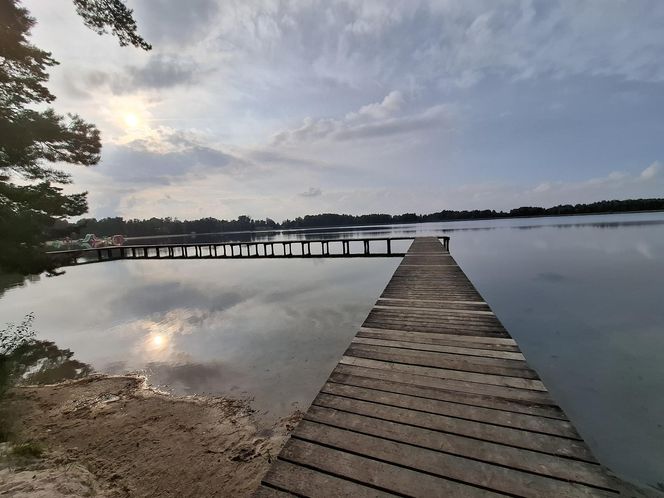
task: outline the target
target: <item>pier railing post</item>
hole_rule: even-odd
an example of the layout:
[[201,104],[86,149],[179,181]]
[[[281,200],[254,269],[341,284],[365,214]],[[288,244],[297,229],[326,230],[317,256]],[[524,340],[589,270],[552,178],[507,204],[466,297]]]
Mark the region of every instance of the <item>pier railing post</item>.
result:
[[449,252],[449,245],[450,237],[448,236],[444,236],[443,238],[442,236],[443,242],[443,246],[445,251]]

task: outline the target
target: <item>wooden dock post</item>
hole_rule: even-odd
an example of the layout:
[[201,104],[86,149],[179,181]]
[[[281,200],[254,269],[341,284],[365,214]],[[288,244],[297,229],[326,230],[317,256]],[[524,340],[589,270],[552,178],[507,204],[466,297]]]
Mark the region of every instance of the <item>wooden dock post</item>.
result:
[[256,497],[299,496],[392,496],[505,496],[560,497],[617,496],[623,485],[600,466],[562,410],[556,404],[535,371],[526,362],[517,345],[449,253],[449,238],[417,237],[362,326],[257,489]]

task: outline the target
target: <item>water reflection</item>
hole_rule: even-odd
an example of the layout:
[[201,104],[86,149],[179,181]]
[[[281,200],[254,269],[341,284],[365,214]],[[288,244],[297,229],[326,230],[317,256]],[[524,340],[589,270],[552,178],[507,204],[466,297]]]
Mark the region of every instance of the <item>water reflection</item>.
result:
[[91,366],[74,358],[74,352],[68,349],[61,349],[53,341],[35,340],[21,345],[8,357],[2,360],[5,364],[1,375],[5,375],[16,382],[24,384],[50,384],[85,377],[94,371]]
[[[13,321],[34,310],[39,336],[76,351],[76,358],[102,372],[117,373],[135,370],[145,372],[153,383],[180,392],[242,395],[254,397],[254,406],[267,418],[288,413],[294,404],[308,406],[398,264],[398,259],[256,260],[118,261],[67,269],[65,276],[33,282],[7,291],[0,301],[0,321]],[[452,234],[451,251],[513,335],[556,398],[570,416],[602,462],[621,474],[648,483],[664,482],[664,430],[662,426],[664,375],[664,306],[664,213],[443,223],[304,232],[256,235],[260,238],[290,237],[319,238],[431,235]]]
[[181,261],[119,261],[69,269],[64,276],[10,291],[0,302],[1,313],[28,308],[36,311],[35,327],[41,336],[50,338],[75,350],[78,358],[90,363],[99,371],[113,373],[139,371],[147,374],[152,383],[184,393],[230,394],[255,398],[254,406],[268,420],[289,414],[295,404],[306,407],[339,358],[397,265],[399,259],[345,260],[267,260]]

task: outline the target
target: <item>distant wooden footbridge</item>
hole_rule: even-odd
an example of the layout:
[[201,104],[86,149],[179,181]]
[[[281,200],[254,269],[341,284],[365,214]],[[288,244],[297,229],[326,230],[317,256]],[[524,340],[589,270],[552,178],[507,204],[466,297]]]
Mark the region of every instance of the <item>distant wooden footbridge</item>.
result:
[[[402,257],[407,253],[394,250],[394,243],[402,241],[413,241],[415,237],[383,237],[381,238],[312,239],[295,240],[199,243],[189,243],[111,246],[85,249],[73,249],[50,251],[46,253],[59,261],[64,265],[86,264],[121,259],[157,259],[242,258],[335,258],[362,257]],[[440,238],[444,247],[449,250],[449,237],[445,236]]]
[[[301,240],[126,246],[50,252],[54,257],[73,265],[123,259],[275,258],[403,257],[388,285],[257,489],[255,497],[376,497],[399,496],[432,497],[519,496],[543,497],[645,496],[601,467],[563,410],[554,401],[537,373],[528,365],[517,344],[449,253],[449,237]],[[392,250],[394,241],[412,241],[407,253]]]

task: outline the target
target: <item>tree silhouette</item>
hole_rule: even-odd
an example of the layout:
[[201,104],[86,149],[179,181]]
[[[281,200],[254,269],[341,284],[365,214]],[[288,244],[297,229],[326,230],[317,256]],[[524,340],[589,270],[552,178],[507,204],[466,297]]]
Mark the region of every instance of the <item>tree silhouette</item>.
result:
[[121,46],[133,45],[148,51],[152,48],[137,32],[137,27],[132,15],[132,10],[128,9],[121,0],[73,0],[77,12],[81,17],[86,26],[92,29],[99,34],[105,34],[110,30],[112,34],[117,37]]
[[[87,212],[86,193],[64,195],[62,185],[71,183],[71,176],[63,171],[47,166],[46,163],[66,163],[87,166],[96,164],[100,160],[101,143],[99,129],[74,114],[60,115],[47,105],[56,99],[45,85],[48,79],[48,69],[58,64],[49,53],[31,44],[27,39],[36,21],[17,0],[0,0],[0,234],[0,270],[28,274],[52,269],[52,265],[43,253],[42,245],[55,221]],[[88,27],[101,34],[110,31],[118,38],[120,45],[132,45],[148,50],[152,47],[137,34],[131,11],[119,0],[73,0],[76,10]]]

